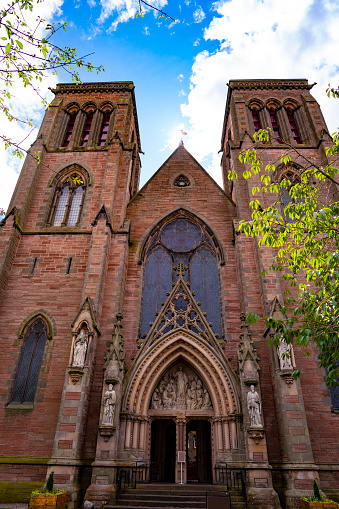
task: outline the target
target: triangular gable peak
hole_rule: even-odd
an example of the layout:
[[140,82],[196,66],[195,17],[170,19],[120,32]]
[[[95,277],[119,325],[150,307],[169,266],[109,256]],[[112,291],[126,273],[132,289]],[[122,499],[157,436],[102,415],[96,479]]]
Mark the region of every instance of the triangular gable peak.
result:
[[95,310],[93,302],[91,298],[87,296],[79,310],[76,317],[72,323],[71,326],[74,331],[78,329],[82,322],[86,322],[89,328],[90,329],[95,329],[100,335],[101,333],[97,323]]
[[143,350],[149,347],[160,338],[170,332],[184,330],[196,334],[202,338],[222,352],[221,346],[225,342],[218,334],[214,334],[211,328],[214,324],[209,324],[199,306],[200,304],[195,301],[194,294],[190,290],[189,286],[184,280],[184,276],[187,269],[180,261],[176,268],[178,279],[157,317],[145,339],[138,340],[138,344],[141,345]]
[[[271,304],[271,310],[270,308],[269,318],[277,319],[278,320],[282,320],[283,316],[282,311],[281,312],[282,307],[277,296],[275,296]],[[271,327],[267,328],[263,336],[267,336],[267,334],[275,334],[276,330],[274,330]]]
[[168,163],[173,159],[177,157],[189,158],[193,161],[196,166],[198,170],[202,171],[206,176],[214,185],[218,191],[223,193],[232,204],[234,206],[236,205],[231,198],[218,184],[211,176],[192,155],[184,146],[181,142],[178,147],[174,151],[160,167],[144,185],[132,199],[129,203],[129,205],[134,202],[135,199],[145,190],[146,190],[149,185],[159,174]]

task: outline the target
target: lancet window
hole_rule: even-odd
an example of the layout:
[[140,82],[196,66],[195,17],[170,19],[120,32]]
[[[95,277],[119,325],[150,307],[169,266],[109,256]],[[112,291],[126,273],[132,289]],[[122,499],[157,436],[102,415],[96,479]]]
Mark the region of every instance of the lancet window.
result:
[[[290,203],[297,203],[297,200],[293,196],[292,190],[293,186],[300,183],[300,177],[293,168],[285,170],[280,178],[280,182],[285,180],[289,181],[291,185],[288,187],[281,187],[281,201],[284,211]],[[286,221],[291,222],[292,220],[289,215],[289,214],[285,212]],[[300,204],[300,199],[299,202]]]
[[18,404],[33,403],[38,383],[46,342],[48,335],[48,328],[46,322],[40,317],[36,317],[26,328],[23,338],[23,344],[14,384],[11,397],[11,403]]
[[67,126],[63,143],[62,147],[68,147],[73,131],[75,123],[77,112],[73,112],[75,113],[69,114],[69,118]]
[[86,188],[86,179],[82,173],[75,171],[70,171],[61,176],[58,181],[56,186],[56,190],[49,218],[48,225],[53,226],[78,226],[80,219]]
[[[190,289],[195,295],[195,301],[201,303],[201,308],[209,323],[213,323],[212,331],[222,336],[219,279],[218,265],[220,261],[221,251],[213,234],[206,225],[197,220],[194,216],[186,215],[180,215],[159,225],[149,238],[144,249],[145,271],[144,280],[143,303],[141,323],[141,336],[147,334],[150,328],[150,322],[154,322],[155,317],[160,311],[177,279],[177,272],[175,268],[181,261],[187,268],[184,275],[184,281],[190,285]],[[178,299],[176,306],[180,307],[183,303]]]

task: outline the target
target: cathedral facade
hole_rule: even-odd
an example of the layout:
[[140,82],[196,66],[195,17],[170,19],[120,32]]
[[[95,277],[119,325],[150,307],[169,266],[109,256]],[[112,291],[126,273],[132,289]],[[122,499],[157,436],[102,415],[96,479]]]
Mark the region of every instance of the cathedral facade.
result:
[[[282,342],[277,348],[267,345],[271,332],[259,324],[249,329],[244,317],[248,309],[260,315],[279,315],[285,287],[280,274],[259,275],[270,265],[274,250],[259,247],[257,240],[238,234],[239,220],[251,218],[249,203],[255,181],[244,181],[238,156],[241,150],[253,147],[253,135],[258,129],[270,127],[273,137],[263,150],[263,162],[276,161],[292,145],[298,149],[288,166],[277,166],[277,179],[288,173],[296,178],[306,156],[322,166],[326,161],[326,148],[331,140],[319,106],[311,94],[307,80],[242,80],[229,83],[221,145],[224,187],[219,187],[181,143],[143,188],[139,189],[141,146],[133,82],[58,84],[38,135],[26,159],[5,218],[0,223],[0,286],[1,358],[0,397],[0,501],[24,501],[35,486],[42,486],[49,472],[53,471],[56,485],[68,491],[68,508],[77,508],[85,498],[99,504],[114,501],[118,468],[138,465],[145,481],[173,483],[218,483],[225,467],[243,472],[250,505],[257,508],[299,508],[299,497],[311,494],[315,478],[326,495],[339,501],[339,425],[338,402],[325,386],[325,372],[318,367],[316,349],[308,356]],[[232,182],[226,177],[231,169],[238,171],[239,179]],[[293,380],[292,373],[296,367],[304,372],[300,380]],[[33,156],[40,153],[40,164]]]

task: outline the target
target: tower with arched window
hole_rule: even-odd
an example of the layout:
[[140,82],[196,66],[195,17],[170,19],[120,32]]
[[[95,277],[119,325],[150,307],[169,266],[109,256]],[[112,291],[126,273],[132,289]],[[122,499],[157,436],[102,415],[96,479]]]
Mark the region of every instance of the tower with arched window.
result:
[[[289,345],[267,346],[270,333],[259,325],[250,328],[244,318],[247,309],[275,317],[283,303],[283,281],[278,274],[259,275],[270,263],[272,252],[260,248],[256,240],[237,233],[239,221],[250,217],[251,183],[240,178],[232,183],[226,178],[230,168],[240,172],[239,151],[253,145],[253,134],[260,129],[270,128],[270,140],[263,148],[264,162],[278,158],[287,147],[296,146],[300,157],[277,167],[276,178],[286,184],[280,204],[286,215],[303,167],[302,153],[322,164],[330,137],[307,80],[242,80],[229,83],[221,148],[224,184],[221,188],[181,143],[145,185],[139,190],[141,148],[133,82],[59,84],[32,150],[41,152],[40,165],[30,156],[25,162],[8,211],[0,226],[0,325],[1,329],[0,422],[0,500],[23,502],[33,486],[42,486],[49,472],[54,471],[55,484],[69,492],[68,508],[77,508],[84,499],[107,504],[115,502],[119,473],[139,483],[151,483],[153,490],[164,483],[209,486],[242,479],[248,502],[259,508],[296,508],[300,497],[309,494],[316,478],[327,495],[338,498],[338,407],[324,385],[324,376],[313,357],[306,359],[296,349],[283,356]],[[294,367],[305,371],[305,378],[297,382],[291,376]]]

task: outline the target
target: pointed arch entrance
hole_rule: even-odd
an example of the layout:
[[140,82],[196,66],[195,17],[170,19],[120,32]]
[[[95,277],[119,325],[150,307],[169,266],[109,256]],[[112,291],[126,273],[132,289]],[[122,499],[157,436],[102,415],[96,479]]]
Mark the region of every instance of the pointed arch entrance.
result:
[[[158,455],[154,448],[162,446],[165,451],[165,444],[160,445],[161,438],[154,438],[156,434],[166,436],[161,427],[173,429],[171,424],[151,424],[157,421],[171,421],[175,423],[175,458],[168,456],[168,462],[174,461],[174,482],[180,482],[180,464],[178,460],[178,452],[182,451],[188,454],[190,447],[187,441],[200,438],[200,449],[197,449],[197,457],[210,451],[211,460],[209,464],[196,466],[200,473],[194,480],[205,482],[212,479],[213,466],[238,452],[239,436],[238,417],[240,413],[237,378],[225,357],[219,344],[212,336],[204,337],[184,328],[177,328],[157,339],[143,344],[134,364],[127,374],[121,414],[125,417],[124,436],[121,453],[125,458],[129,457],[134,460],[142,460],[149,464]],[[185,461],[182,480],[186,483],[188,474],[194,477],[194,472],[190,472]],[[161,474],[157,477],[155,464],[154,480],[164,480]]]

